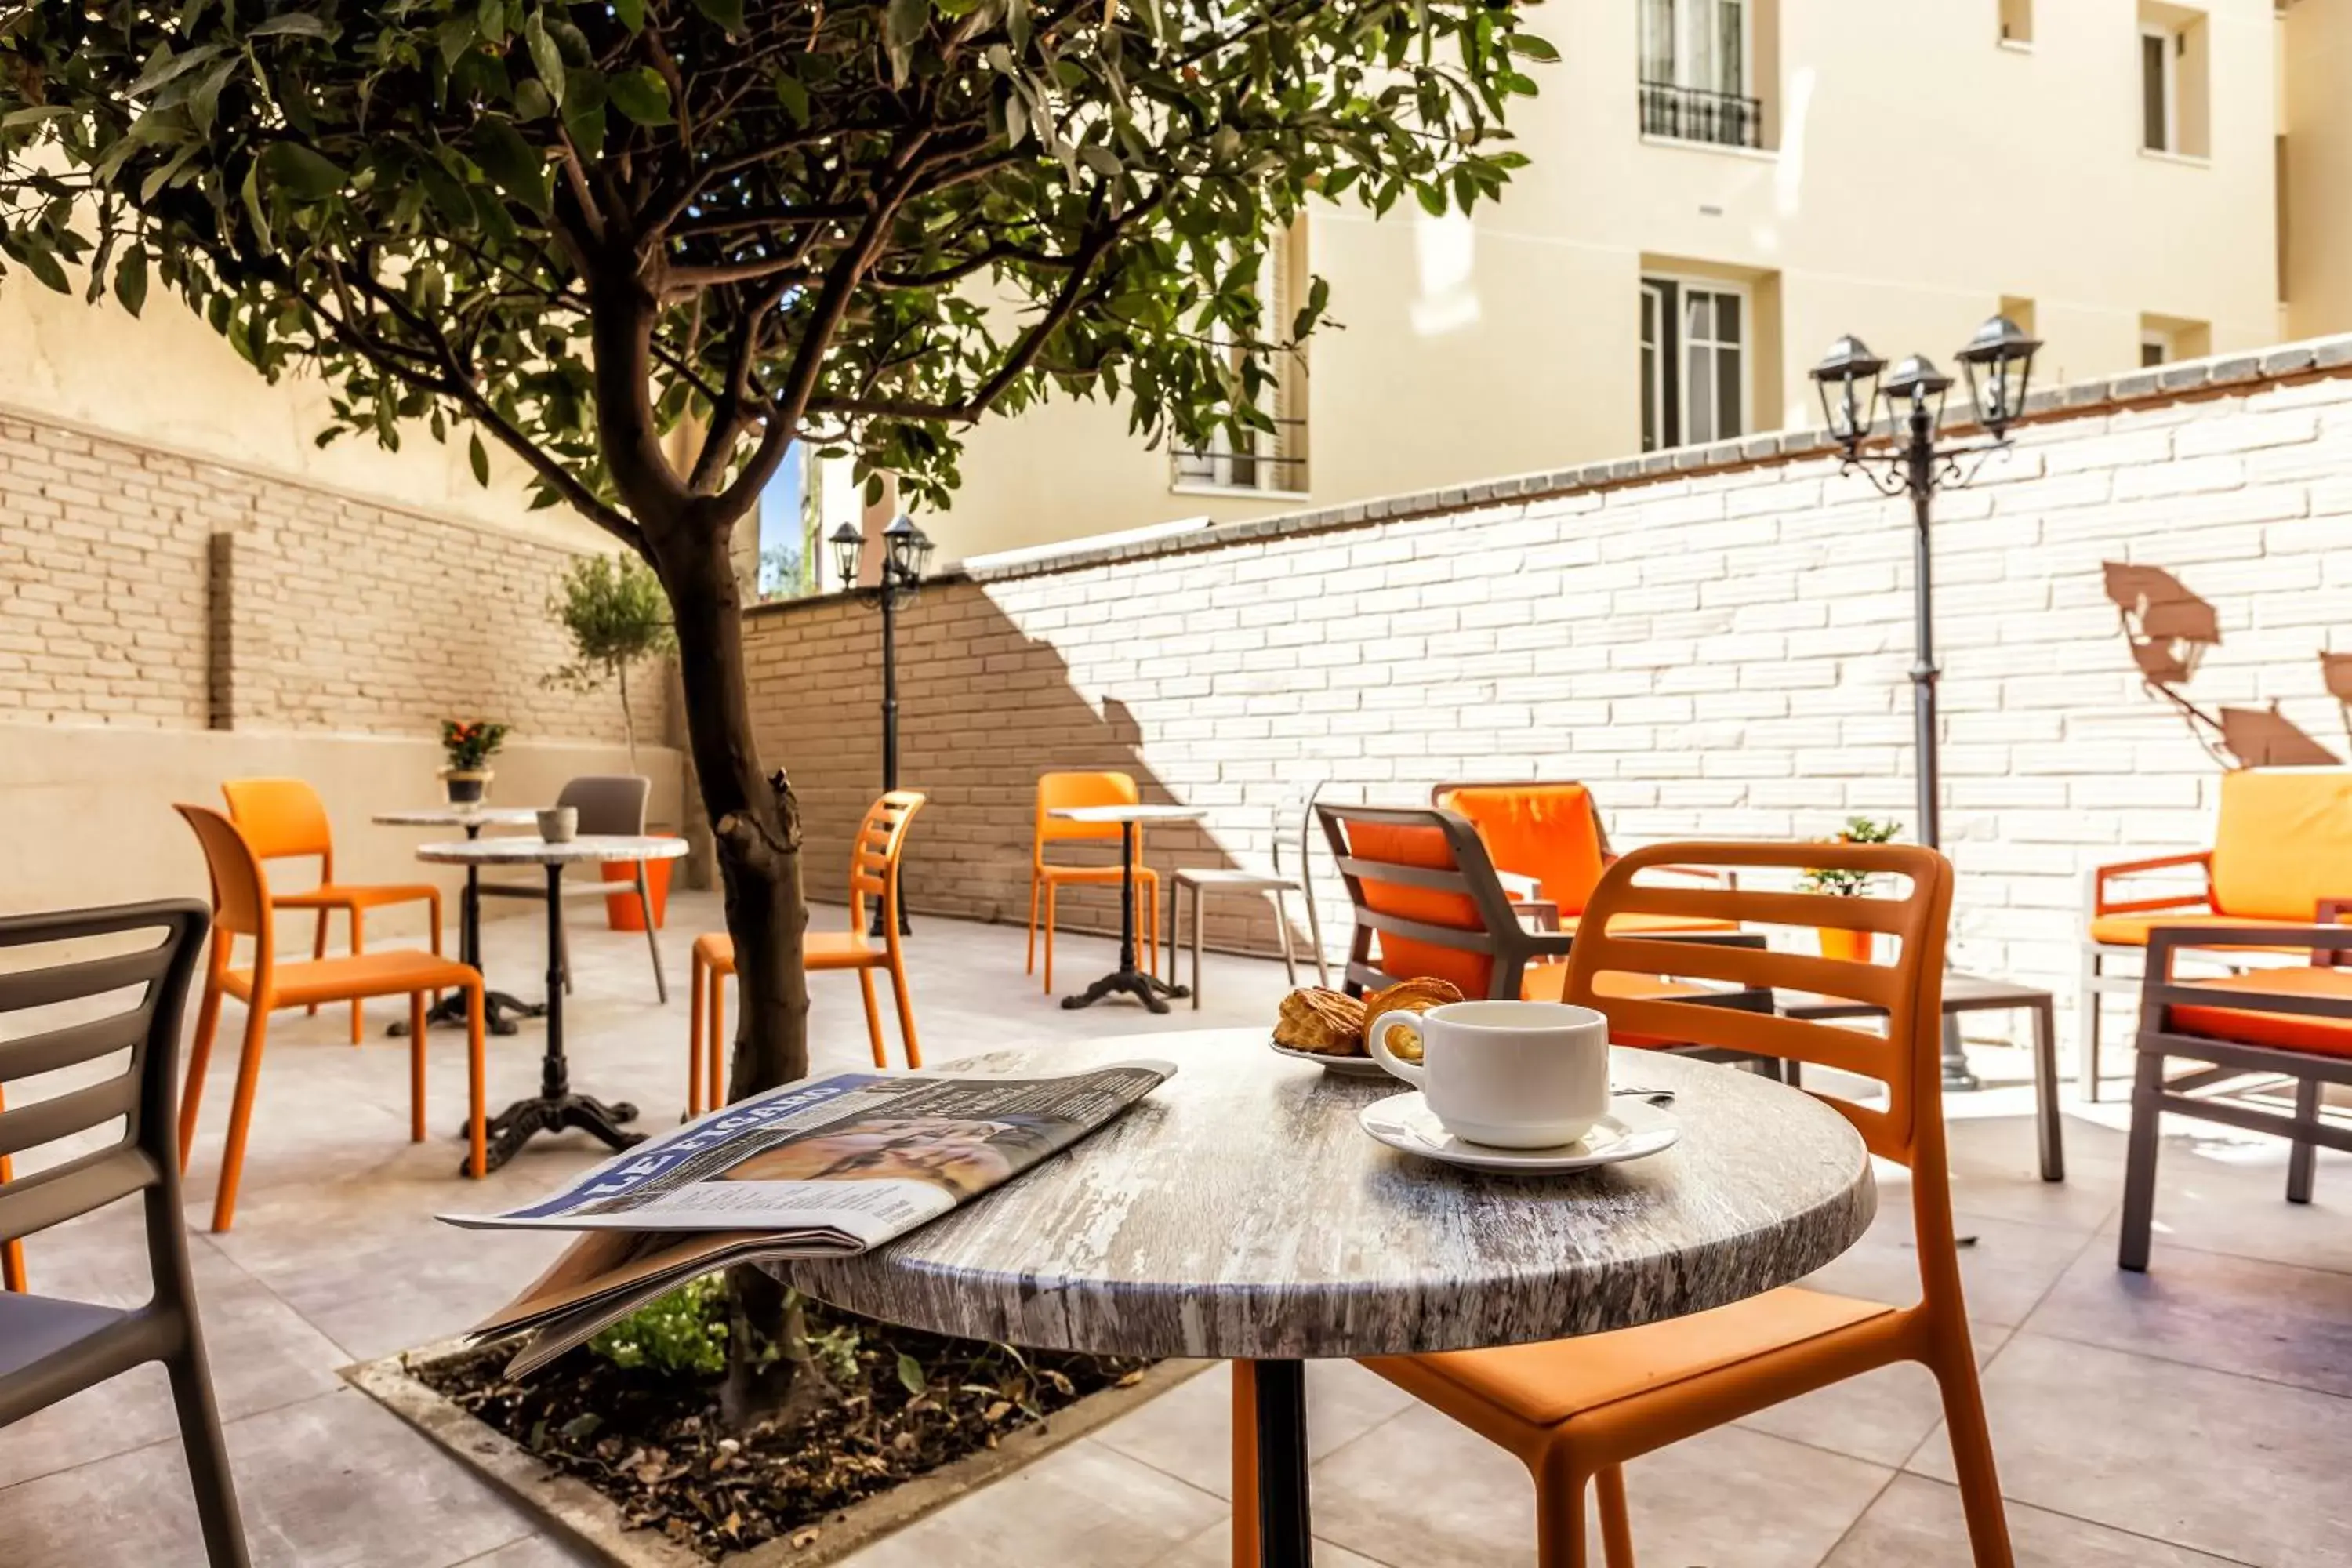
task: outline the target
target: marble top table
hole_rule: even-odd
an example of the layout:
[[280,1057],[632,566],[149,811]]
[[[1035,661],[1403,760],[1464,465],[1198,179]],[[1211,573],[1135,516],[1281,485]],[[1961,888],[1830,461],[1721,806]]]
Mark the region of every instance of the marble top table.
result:
[[581,835],[561,844],[526,836],[430,843],[417,847],[416,858],[428,863],[465,865],[468,873],[467,905],[478,905],[480,894],[474,877],[482,866],[536,865],[545,867],[547,880],[546,1036],[541,1094],[514,1102],[490,1121],[488,1128],[488,1169],[499,1169],[535,1133],[575,1127],[590,1132],[615,1149],[626,1148],[645,1136],[623,1128],[638,1114],[635,1107],[625,1102],[607,1103],[571,1089],[563,1039],[562,873],[569,865],[676,858],[686,854],[687,843],[681,838],[635,835]]
[[[422,807],[395,809],[374,814],[370,820],[382,826],[462,827],[469,839],[476,838],[485,826],[534,826],[536,808],[491,806],[477,804],[441,804]],[[459,959],[480,971],[482,963],[479,932],[478,868],[469,866],[459,908]],[[515,1016],[539,1017],[545,1010],[502,991],[485,989],[486,1025],[491,1033],[509,1037],[518,1031]],[[446,993],[427,1014],[427,1025],[462,1027],[467,1025],[467,1000],[461,993]],[[408,1025],[404,1018],[392,1024],[387,1032],[395,1037],[406,1036]]]
[[1090,984],[1084,993],[1062,998],[1065,1009],[1084,1008],[1109,994],[1123,993],[1137,996],[1151,1013],[1165,1015],[1170,1009],[1166,998],[1190,995],[1188,989],[1139,971],[1136,954],[1138,829],[1143,823],[1197,821],[1205,816],[1205,809],[1178,805],[1134,803],[1053,808],[1048,814],[1055,818],[1081,824],[1118,825],[1121,830],[1121,915],[1118,968]]
[[1876,1210],[1870,1161],[1853,1127],[1822,1102],[1759,1076],[1656,1053],[1618,1050],[1617,1081],[1671,1089],[1683,1139],[1660,1155],[1570,1176],[1533,1179],[1461,1171],[1390,1151],[1359,1129],[1357,1111],[1402,1085],[1333,1075],[1270,1051],[1265,1031],[1240,1028],[1001,1053],[957,1064],[971,1070],[1061,1072],[1164,1052],[1179,1072],[1118,1122],[1003,1188],[862,1258],[775,1265],[794,1287],[850,1310],[933,1331],[1062,1351],[1245,1360],[1255,1373],[1267,1564],[1307,1563],[1302,1360],[1484,1347],[1605,1331],[1707,1310],[1780,1287],[1826,1264],[1859,1239]]

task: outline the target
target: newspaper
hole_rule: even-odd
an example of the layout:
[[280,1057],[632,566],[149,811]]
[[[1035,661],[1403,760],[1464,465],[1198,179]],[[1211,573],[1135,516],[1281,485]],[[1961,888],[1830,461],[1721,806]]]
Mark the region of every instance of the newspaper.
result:
[[725,1108],[625,1151],[546,1199],[497,1215],[441,1216],[462,1227],[566,1229],[585,1234],[512,1302],[468,1332],[478,1341],[530,1331],[534,1336],[507,1370],[518,1377],[682,1283],[730,1264],[758,1259],[854,1256],[896,1237],[1010,1180],[1112,1121],[1177,1070],[1172,1063],[1143,1059],[1054,1078],[856,1072],[786,1086]]

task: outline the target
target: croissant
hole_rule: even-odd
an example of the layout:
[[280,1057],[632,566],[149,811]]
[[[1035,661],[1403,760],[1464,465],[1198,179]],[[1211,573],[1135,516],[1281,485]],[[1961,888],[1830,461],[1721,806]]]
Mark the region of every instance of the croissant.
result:
[[[1403,981],[1371,994],[1364,1002],[1365,1038],[1370,1040],[1381,1015],[1400,1011],[1421,1014],[1435,1006],[1465,999],[1462,992],[1449,982],[1435,977],[1420,977]],[[1391,1053],[1407,1060],[1420,1061],[1423,1054],[1419,1037],[1408,1032],[1399,1031],[1386,1037],[1385,1043]]]
[[1337,992],[1317,988],[1302,988],[1292,992],[1282,1001],[1274,1034],[1274,1042],[1287,1048],[1330,1056],[1365,1056],[1363,1027],[1365,1003]]

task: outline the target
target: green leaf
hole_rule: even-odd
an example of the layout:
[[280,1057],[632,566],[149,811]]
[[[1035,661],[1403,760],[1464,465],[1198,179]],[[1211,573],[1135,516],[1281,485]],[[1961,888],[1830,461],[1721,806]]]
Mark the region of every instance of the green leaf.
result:
[[1422,207],[1432,216],[1442,216],[1449,210],[1446,196],[1443,187],[1432,184],[1415,184],[1414,193]]
[[44,104],[16,110],[0,116],[0,132],[47,119],[65,116],[77,112],[70,104]]
[[810,113],[810,96],[808,89],[797,77],[781,73],[775,78],[774,88],[780,103],[796,127],[803,127],[808,123]]
[[540,14],[535,12],[527,20],[524,26],[524,36],[536,72],[552,100],[560,104],[565,97],[566,70],[561,53],[547,31]]
[[263,250],[274,249],[274,238],[258,184],[261,160],[257,158],[249,163],[240,187],[241,198],[255,230],[256,237]]
[[744,0],[694,0],[695,9],[732,36],[740,36],[746,31]]
[[490,480],[490,475],[488,453],[478,431],[469,433],[468,447],[468,459],[474,476],[479,485],[487,489]]
[[544,157],[503,117],[485,116],[477,125],[467,144],[485,172],[499,188],[543,218],[552,209],[550,176]]
[[288,35],[331,40],[340,36],[340,29],[331,23],[319,16],[305,13],[289,12],[268,18],[246,30],[247,38]]
[[148,284],[148,264],[144,247],[133,242],[123,253],[117,264],[114,275],[114,290],[119,302],[134,318],[139,315],[146,298]]
[[655,126],[673,124],[668,86],[662,77],[649,67],[641,67],[611,75],[606,80],[611,101],[630,120],[641,125]]
[[612,0],[614,14],[631,34],[642,32],[645,19],[645,0]]
[[217,117],[218,101],[221,91],[240,62],[239,57],[232,56],[218,62],[193,89],[186,100],[186,108],[200,137],[209,138]]
[[161,46],[145,68],[125,91],[131,97],[143,96],[200,65],[226,52],[226,45],[207,44],[176,56],[170,54],[168,48]]
[[921,1395],[928,1388],[928,1377],[920,1363],[911,1354],[902,1351],[898,1353],[897,1361],[897,1373],[899,1382],[910,1395]]
[[63,294],[70,291],[70,285],[67,276],[54,253],[45,247],[10,243],[5,247],[7,253],[22,262],[38,280],[54,291]]
[[261,158],[273,183],[300,202],[319,201],[341,192],[348,181],[345,172],[331,160],[310,148],[294,142],[272,142]]
[[1557,62],[1560,57],[1556,47],[1545,39],[1530,35],[1520,34],[1512,37],[1510,46],[1513,52],[1530,59],[1546,62]]

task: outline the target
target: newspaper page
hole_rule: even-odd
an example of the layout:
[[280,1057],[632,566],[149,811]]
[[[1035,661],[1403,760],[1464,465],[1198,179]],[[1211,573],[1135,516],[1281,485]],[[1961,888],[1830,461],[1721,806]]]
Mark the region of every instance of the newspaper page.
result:
[[1173,1063],[1144,1060],[1047,1078],[855,1072],[785,1086],[723,1109],[625,1151],[541,1201],[493,1215],[442,1217],[467,1227],[766,1233],[771,1251],[816,1255],[856,1253],[908,1231],[1022,1173],[1112,1120],[1174,1073]]

